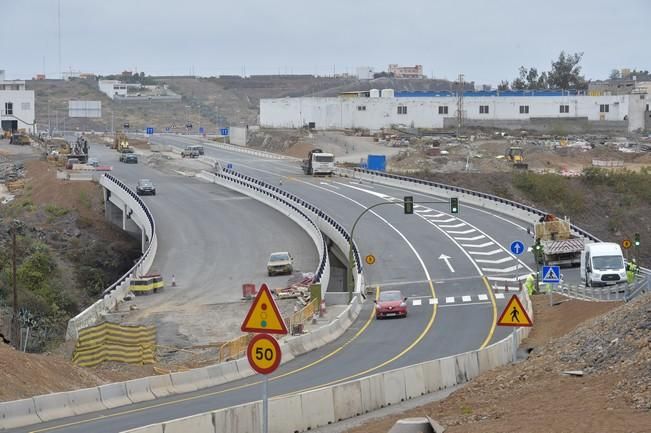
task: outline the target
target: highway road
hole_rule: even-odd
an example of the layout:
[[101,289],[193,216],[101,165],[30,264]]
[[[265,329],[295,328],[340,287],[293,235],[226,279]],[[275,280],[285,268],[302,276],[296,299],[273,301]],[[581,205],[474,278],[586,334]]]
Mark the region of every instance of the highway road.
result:
[[[416,201],[433,201],[432,197],[410,193],[396,189],[337,178],[315,178],[303,176],[297,163],[267,159],[211,148],[206,145],[206,154],[232,164],[235,170],[273,183],[301,197],[322,209],[348,228],[365,207],[378,202],[388,202],[365,216],[356,231],[355,238],[363,255],[371,253],[378,257],[375,265],[365,267],[367,281],[377,290],[399,288],[409,299],[409,316],[405,319],[376,321],[372,319],[373,305],[369,300],[355,323],[342,337],[328,345],[288,362],[272,375],[269,390],[271,397],[336,383],[411,364],[480,348],[505,337],[510,330],[495,329],[495,320],[504,305],[506,296],[492,291],[490,286],[502,284],[517,272],[515,259],[507,252],[508,244],[517,238],[530,244],[530,238],[517,221],[462,205],[462,215],[450,216],[447,204],[424,204],[412,215],[404,215],[400,201],[403,195],[413,195]],[[260,399],[261,391],[258,376],[212,388],[160,400],[44,424],[16,431],[114,432]],[[153,198],[159,207],[152,208],[156,220],[176,198],[162,194]],[[182,147],[197,140],[184,137],[155,137],[153,141]],[[232,194],[215,185],[203,184],[196,188],[203,194]],[[449,265],[440,255],[449,256]],[[238,206],[244,200],[232,200]],[[211,236],[221,235],[209,230]]]
[[[243,283],[255,283],[257,287],[263,282],[283,284],[287,276],[267,277],[266,266],[270,252],[291,250],[294,254],[297,269],[313,272],[318,267],[319,257],[312,239],[296,224],[277,211],[254,200],[224,189],[216,189],[193,177],[184,176],[163,164],[157,169],[145,163],[141,156],[138,164],[121,163],[115,150],[97,144],[92,146],[91,153],[102,164],[113,166],[113,174],[135,189],[139,178],[150,178],[157,186],[157,196],[141,196],[154,215],[158,237],[158,251],[152,266],[152,272],[160,272],[167,282],[165,291],[154,295],[135,298],[138,311],[130,313],[126,320],[141,323],[157,323],[159,344],[180,347],[226,340],[238,333],[237,327],[226,335],[217,333],[214,329],[224,329],[223,320],[238,320],[225,313],[219,304],[240,305]],[[171,274],[175,275],[177,287],[171,287]]]

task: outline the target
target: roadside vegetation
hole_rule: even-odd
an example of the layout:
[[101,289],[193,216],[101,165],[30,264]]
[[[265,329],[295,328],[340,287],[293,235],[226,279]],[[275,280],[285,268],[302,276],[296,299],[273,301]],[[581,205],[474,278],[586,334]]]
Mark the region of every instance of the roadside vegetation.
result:
[[539,174],[531,172],[477,173],[437,173],[425,172],[409,175],[442,183],[451,184],[521,202],[561,217],[569,217],[573,223],[589,231],[604,241],[619,242],[627,238],[632,240],[636,232],[641,234],[640,258],[642,265],[650,265],[651,258],[651,169],[644,168],[637,172],[626,170],[617,171],[595,168],[588,168],[578,177],[565,177],[553,174]]
[[18,221],[16,228],[16,277],[18,298],[23,336],[29,325],[31,331],[26,351],[37,352],[54,350],[63,340],[68,320],[100,297],[102,291],[127,271],[139,255],[139,242],[104,221],[100,186],[90,183],[71,183],[53,182],[46,163],[41,161],[29,161],[27,165],[29,178],[23,191],[14,201],[0,207],[0,269],[0,330],[7,339],[11,336],[10,325],[13,303],[12,257],[13,253],[12,239],[8,229]]

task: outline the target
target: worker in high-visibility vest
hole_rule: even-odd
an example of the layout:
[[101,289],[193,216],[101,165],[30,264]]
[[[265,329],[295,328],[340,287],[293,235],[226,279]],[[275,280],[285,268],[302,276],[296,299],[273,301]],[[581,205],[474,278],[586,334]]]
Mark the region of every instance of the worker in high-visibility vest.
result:
[[536,274],[532,273],[527,276],[527,277],[525,281],[525,288],[526,288],[529,295],[533,294],[535,290],[535,275]]
[[634,282],[635,277],[638,271],[638,267],[635,261],[635,259],[633,259],[629,262],[627,262],[626,269],[627,278],[627,282],[630,283]]

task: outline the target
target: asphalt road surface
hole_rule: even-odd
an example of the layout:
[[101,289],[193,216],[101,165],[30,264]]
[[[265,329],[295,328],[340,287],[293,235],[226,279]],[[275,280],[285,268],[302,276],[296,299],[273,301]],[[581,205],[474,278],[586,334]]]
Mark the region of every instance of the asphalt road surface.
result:
[[[404,215],[401,203],[403,195],[413,195],[416,202],[440,200],[435,198],[374,184],[370,185],[339,178],[317,178],[304,176],[296,162],[272,160],[211,148],[205,143],[206,154],[232,164],[235,170],[279,185],[319,207],[349,229],[357,216],[370,204],[387,202],[364,216],[354,235],[363,255],[372,254],[378,259],[374,265],[365,267],[367,281],[377,290],[399,289],[409,298],[409,315],[406,319],[373,320],[373,304],[369,298],[356,322],[342,337],[328,345],[284,364],[272,375],[269,389],[270,397],[336,383],[412,364],[481,348],[507,336],[511,329],[495,328],[494,323],[508,297],[494,291],[492,286],[501,285],[533,265],[530,255],[525,254],[520,265],[508,251],[509,242],[518,239],[530,246],[531,240],[523,225],[502,215],[496,215],[464,205],[459,216],[450,215],[446,203],[430,203],[417,206],[413,215]],[[39,425],[14,431],[114,432],[261,399],[260,379],[256,376],[197,392]],[[192,137],[155,137],[152,141],[181,147],[198,142]],[[154,198],[158,205],[152,209],[157,222],[173,200],[161,190],[161,195]],[[202,184],[196,188],[203,195],[229,194],[216,185]],[[218,230],[203,228],[205,237],[222,237]],[[242,205],[246,200],[231,200],[234,206]],[[168,254],[169,243],[158,254]],[[185,183],[175,178],[168,183]],[[193,212],[193,223],[199,215]]]

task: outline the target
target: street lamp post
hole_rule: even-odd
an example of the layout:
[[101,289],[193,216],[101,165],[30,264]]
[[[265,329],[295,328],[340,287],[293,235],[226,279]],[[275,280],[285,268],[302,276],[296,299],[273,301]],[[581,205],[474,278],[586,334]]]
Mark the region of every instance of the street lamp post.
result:
[[[354,222],[350,234],[348,260],[347,281],[349,296],[349,303],[352,299],[354,287],[353,272],[353,266],[354,262],[353,257],[353,252],[354,234],[357,224],[366,213],[375,208],[382,205],[394,205],[399,203],[393,202],[380,202],[372,205],[364,209]],[[413,202],[413,204],[435,204],[448,203],[448,201],[437,200],[439,201],[431,201]]]

